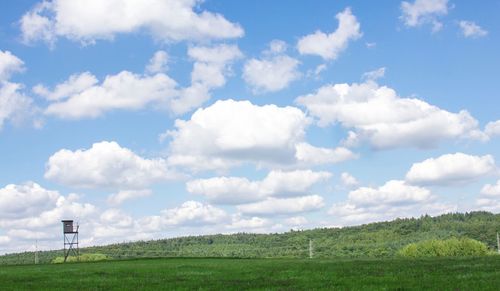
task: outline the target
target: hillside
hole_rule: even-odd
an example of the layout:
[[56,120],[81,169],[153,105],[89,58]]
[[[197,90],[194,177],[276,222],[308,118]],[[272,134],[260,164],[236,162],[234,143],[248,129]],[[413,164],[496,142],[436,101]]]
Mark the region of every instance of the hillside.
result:
[[[231,257],[254,258],[306,258],[309,254],[309,239],[313,239],[314,258],[375,258],[394,257],[397,251],[407,244],[429,239],[442,239],[452,237],[466,237],[482,241],[492,249],[496,249],[496,232],[500,230],[500,214],[494,214],[487,212],[471,212],[466,214],[456,213],[447,214],[435,217],[425,216],[409,219],[398,219],[388,222],[380,222],[351,227],[339,228],[321,228],[309,230],[269,234],[256,234],[242,233],[227,235],[222,234],[184,237],[147,241],[141,241],[92,247],[81,249],[81,253],[101,253],[117,259],[126,258],[151,257]],[[19,253],[0,256],[0,264],[10,264],[33,263],[34,253]],[[54,258],[62,255],[62,250],[39,252],[39,259],[41,263],[48,263]]]

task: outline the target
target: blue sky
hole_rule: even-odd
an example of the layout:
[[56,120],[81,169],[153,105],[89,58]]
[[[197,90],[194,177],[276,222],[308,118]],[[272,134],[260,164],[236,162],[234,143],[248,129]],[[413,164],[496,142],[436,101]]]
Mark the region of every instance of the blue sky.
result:
[[59,247],[61,218],[80,221],[84,245],[192,234],[244,232],[272,232],[328,226],[341,226],[428,214],[435,215],[451,211],[500,210],[499,149],[500,123],[498,93],[500,58],[499,24],[496,15],[500,1],[470,1],[432,0],[368,2],[320,1],[316,2],[180,0],[160,1],[19,1],[1,5],[0,17],[0,253],[31,250],[36,239],[44,249]]

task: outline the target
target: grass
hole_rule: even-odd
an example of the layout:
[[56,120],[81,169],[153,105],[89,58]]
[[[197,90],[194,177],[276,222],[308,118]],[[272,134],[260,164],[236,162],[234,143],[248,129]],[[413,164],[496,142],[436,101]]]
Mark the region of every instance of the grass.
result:
[[376,260],[286,259],[213,259],[191,258],[149,259],[44,265],[0,266],[0,290],[60,290],[64,289],[85,290],[156,290],[160,289],[197,290],[236,290],[249,289],[314,290],[322,289],[339,290],[498,290],[500,286],[500,258],[496,256],[476,258],[446,258],[413,260],[395,259]]

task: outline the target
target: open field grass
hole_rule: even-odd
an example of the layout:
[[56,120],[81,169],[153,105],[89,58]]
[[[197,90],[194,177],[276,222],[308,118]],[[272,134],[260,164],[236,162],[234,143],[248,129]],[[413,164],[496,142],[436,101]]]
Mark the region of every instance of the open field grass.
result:
[[160,289],[197,290],[231,290],[254,289],[309,290],[325,289],[356,290],[500,290],[500,258],[496,256],[489,257],[452,259],[448,258],[412,260],[393,259],[373,260],[291,259],[216,259],[206,258],[142,259],[88,263],[56,264],[13,266],[0,266],[0,290],[59,290],[63,289],[92,290],[156,290]]

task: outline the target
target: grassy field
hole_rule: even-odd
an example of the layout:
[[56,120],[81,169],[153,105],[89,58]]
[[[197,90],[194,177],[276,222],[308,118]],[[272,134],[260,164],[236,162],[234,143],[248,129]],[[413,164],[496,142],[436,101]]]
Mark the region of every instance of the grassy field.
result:
[[500,290],[500,259],[496,256],[479,258],[407,260],[393,259],[378,260],[268,259],[197,259],[193,258],[147,259],[49,265],[0,266],[0,290],[60,290],[65,289],[88,290],[156,290],[161,289],[196,290],[232,290],[255,289],[306,290],[329,289],[352,290]]

